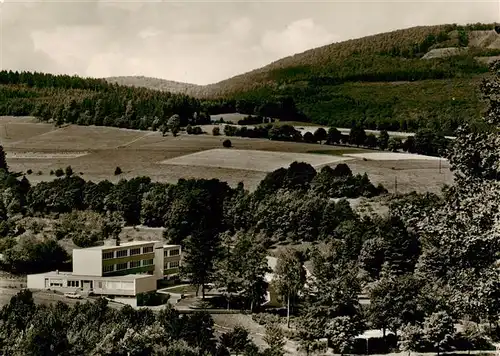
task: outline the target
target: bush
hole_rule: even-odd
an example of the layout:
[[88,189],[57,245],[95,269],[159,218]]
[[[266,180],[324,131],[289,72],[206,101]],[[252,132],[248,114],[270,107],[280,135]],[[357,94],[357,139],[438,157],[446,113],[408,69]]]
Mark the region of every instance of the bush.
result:
[[31,175],[33,173],[32,169],[29,169],[25,172],[29,175]]
[[49,173],[51,176],[55,174],[53,170],[50,170],[50,173]]
[[120,167],[116,167],[114,173],[114,175],[120,175],[122,173],[122,169]]
[[197,135],[203,134],[203,131],[201,127],[200,126],[196,126],[192,128],[192,134]]
[[219,136],[220,134],[220,128],[218,127],[214,127],[212,130],[213,137],[214,136]]
[[282,320],[278,315],[266,313],[258,313],[256,314],[252,314],[252,320],[262,326],[273,323],[280,323]]
[[57,168],[59,169],[56,169],[55,174],[56,177],[60,177],[64,176],[64,172],[61,168]]
[[189,134],[193,134],[193,129],[191,125],[189,123],[186,127],[186,133]]
[[223,147],[228,148],[232,147],[232,142],[228,139],[227,139],[223,141]]
[[68,177],[73,175],[73,171],[71,166],[67,166],[65,170],[65,175],[68,176]]
[[37,174],[37,175],[41,176],[39,175],[43,175],[43,172],[42,171],[38,171]]
[[162,294],[158,293],[155,291],[150,291],[152,292],[148,292],[142,293],[137,295],[137,305],[140,306],[156,306],[166,304],[170,296],[169,294]]

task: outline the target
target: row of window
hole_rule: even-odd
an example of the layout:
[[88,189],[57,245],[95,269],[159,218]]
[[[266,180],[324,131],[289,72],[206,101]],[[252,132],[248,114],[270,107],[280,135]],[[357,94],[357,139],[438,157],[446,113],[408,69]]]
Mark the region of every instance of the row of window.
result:
[[174,249],[176,250],[165,250],[164,252],[164,256],[167,257],[177,256],[180,255],[180,250],[178,249]]
[[68,281],[67,282],[67,286],[70,287],[80,287],[80,281],[74,280],[70,280]]
[[169,269],[174,268],[178,268],[179,266],[179,262],[177,261],[173,261],[175,262],[171,262],[165,263],[165,268]]
[[143,266],[148,266],[153,265],[153,259],[149,259],[147,260],[143,260],[133,261],[122,263],[104,266],[103,269],[104,272],[111,272],[129,269],[136,268]]
[[[137,255],[141,254],[141,248],[139,247],[140,248],[136,248],[120,250],[116,251],[116,258],[115,255],[115,251],[103,252],[103,260],[108,259],[119,258]],[[142,254],[152,253],[153,251],[153,246],[142,247]],[[130,250],[130,255],[129,253]]]

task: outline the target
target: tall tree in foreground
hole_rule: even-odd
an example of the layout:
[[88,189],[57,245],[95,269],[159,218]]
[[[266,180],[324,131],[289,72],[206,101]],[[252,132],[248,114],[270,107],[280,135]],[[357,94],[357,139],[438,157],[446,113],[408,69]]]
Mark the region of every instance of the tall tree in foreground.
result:
[[[420,236],[422,246],[425,246],[417,264],[417,273],[444,288],[448,287],[457,292],[450,302],[463,314],[475,315],[480,310],[485,318],[486,311],[491,309],[481,291],[490,284],[491,278],[498,278],[498,268],[495,264],[500,254],[500,178],[500,136],[498,132],[500,125],[500,82],[499,75],[500,61],[491,65],[496,77],[482,82],[481,90],[490,104],[489,110],[480,122],[467,124],[459,129],[449,157],[456,184],[445,192],[445,203],[432,209],[428,215],[414,225]],[[497,298],[496,305],[500,303]]]
[[299,294],[302,290],[304,286],[306,278],[306,274],[301,257],[296,250],[286,249],[278,256],[277,263],[274,273],[275,275],[274,285],[278,293],[286,299],[287,309],[287,326],[290,327],[290,313],[291,303],[296,300]]
[[234,237],[234,242],[232,237],[224,241],[225,248],[221,248],[221,257],[217,264],[215,279],[216,285],[225,289],[228,297],[228,308],[232,294],[239,292],[242,297],[248,302],[251,311],[262,304],[266,291],[267,284],[265,280],[265,274],[270,271],[267,263],[266,254],[266,250],[262,244],[251,234],[242,232],[238,232]]
[[2,169],[6,171],[8,171],[8,167],[6,159],[6,154],[3,148],[4,147],[0,145],[0,169]]
[[185,257],[183,257],[183,264],[180,272],[190,280],[191,284],[197,287],[197,296],[200,286],[202,293],[202,298],[205,299],[205,291],[206,285],[212,281],[215,270],[215,262],[219,253],[219,243],[217,235],[215,235],[209,232],[195,232],[186,239],[184,249],[185,253]]

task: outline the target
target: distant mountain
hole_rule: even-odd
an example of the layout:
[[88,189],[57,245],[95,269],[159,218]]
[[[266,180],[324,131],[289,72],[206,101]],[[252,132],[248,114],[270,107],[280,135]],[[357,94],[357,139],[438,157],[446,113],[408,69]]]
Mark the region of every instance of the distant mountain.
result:
[[179,82],[156,78],[151,77],[139,76],[119,76],[113,77],[104,78],[107,82],[122,85],[138,87],[143,87],[145,88],[166,91],[173,93],[186,94],[190,94],[194,92],[201,91],[203,87],[199,85]]

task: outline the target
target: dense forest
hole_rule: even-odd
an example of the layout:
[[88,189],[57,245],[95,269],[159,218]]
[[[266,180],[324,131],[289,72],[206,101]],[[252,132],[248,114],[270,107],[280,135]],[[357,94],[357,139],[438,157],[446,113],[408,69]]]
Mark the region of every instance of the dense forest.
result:
[[140,88],[133,88],[109,84],[103,80],[78,77],[74,76],[45,74],[41,73],[0,71],[0,115],[26,116],[31,115],[36,117],[43,121],[52,121],[60,126],[65,123],[86,125],[111,126],[126,128],[147,129],[155,125],[159,126],[174,114],[179,116],[181,125],[185,126],[189,123],[199,124],[210,122],[207,112],[203,110],[200,101],[184,95],[180,95]]

